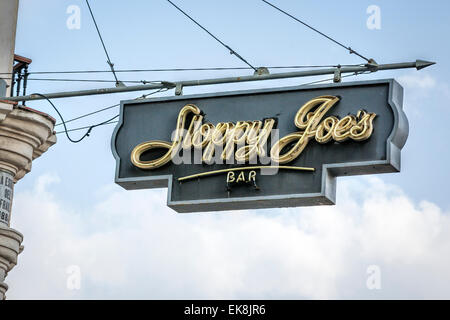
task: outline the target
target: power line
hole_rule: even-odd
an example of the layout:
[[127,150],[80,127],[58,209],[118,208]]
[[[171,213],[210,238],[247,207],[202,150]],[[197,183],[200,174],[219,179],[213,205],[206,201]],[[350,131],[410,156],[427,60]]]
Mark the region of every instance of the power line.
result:
[[69,141],[73,143],[78,143],[90,135],[91,131],[96,127],[104,125],[118,117],[118,115],[112,118],[100,123],[93,125],[89,126],[87,131],[86,132],[82,137],[77,140],[72,139],[69,135],[68,132],[69,132],[66,125],[64,120],[60,112],[59,111],[49,98],[42,94],[38,93],[34,93],[34,95],[38,95],[47,100],[57,113],[61,120],[64,127],[64,131]]
[[327,35],[321,32],[315,28],[299,19],[288,13],[280,8],[269,2],[265,0],[260,0],[267,4],[286,15],[300,23],[314,31],[333,42],[344,48],[350,52],[350,54],[355,54],[370,63],[374,60],[370,59],[369,59],[362,55],[357,52],[350,47],[348,47]]
[[[62,124],[64,127],[64,131],[59,132],[55,134],[65,133],[69,141],[73,143],[78,143],[80,142],[90,135],[91,131],[96,127],[97,127],[113,123],[118,123],[112,121],[120,116],[115,114],[115,116],[105,121],[89,126],[68,130],[66,124],[67,123],[63,118],[60,112],[48,97],[42,94],[38,93],[34,93],[34,95],[38,95],[47,100],[57,113],[61,120]],[[68,133],[72,131],[77,131],[83,129],[88,129],[82,137],[77,140],[71,138]],[[144,94],[144,95],[136,99],[144,98],[148,96],[162,91],[164,89],[161,89],[154,92],[148,94]],[[103,111],[107,109],[107,108],[103,108],[105,109],[95,111],[87,115],[80,116],[77,119]],[[67,122],[76,120],[72,119]],[[108,107],[108,108],[112,108],[114,106]]]
[[[69,91],[48,93],[46,97],[53,98],[64,98],[119,93],[139,91],[143,91],[166,88],[176,88],[178,92],[184,87],[214,85],[232,83],[240,83],[254,81],[258,81],[282,79],[307,77],[334,74],[337,79],[338,73],[347,74],[357,72],[369,71],[374,72],[389,70],[412,68],[420,70],[436,63],[422,60],[417,60],[412,62],[408,62],[384,64],[376,64],[374,63],[350,67],[326,68],[311,70],[274,73],[246,75],[242,76],[228,76],[220,78],[215,78],[191,80],[185,80],[173,82],[165,81],[158,83],[147,84],[113,88],[96,88],[84,90]],[[26,95],[27,96],[5,97],[0,97],[4,100],[15,101],[27,101],[44,99],[38,96]]]
[[119,82],[116,74],[114,69],[114,65],[111,61],[107,50],[102,37],[99,29],[92,11],[88,0],[86,0],[86,3],[87,5],[92,18],[97,31],[99,37],[101,42],[107,58],[107,62],[110,67],[115,79],[116,85],[117,86],[121,85],[120,84],[120,82]]
[[[198,71],[215,71],[238,70],[254,70],[250,67],[206,67],[204,68],[170,68],[148,69],[133,69],[115,70],[116,73],[128,73],[151,72],[175,72]],[[69,74],[98,73],[110,73],[110,70],[71,70],[67,71],[46,71],[28,72],[28,74]],[[265,68],[270,69],[291,69],[314,68],[327,68],[338,67],[338,65],[289,65],[287,66],[269,66]],[[345,65],[343,64],[340,66],[358,66],[362,64],[349,64]],[[1,75],[5,74],[10,76],[11,72],[4,72],[0,74]]]
[[[300,86],[304,86],[313,84],[317,84],[320,83],[334,80],[334,76],[333,78],[329,78],[315,81],[310,82],[301,84]],[[367,74],[372,73],[369,71],[366,71],[362,72],[354,72],[354,73],[341,76],[341,78],[345,78],[355,76],[357,76],[361,74]]]
[[171,0],[167,0],[168,2],[182,13],[192,21],[198,26],[206,32],[213,38],[223,46],[230,51],[230,54],[232,54],[239,58],[242,61],[252,68],[253,70],[257,71],[257,69],[253,66],[245,59],[234,50],[219,39],[189,15],[179,7],[172,2]]
[[[67,130],[68,133],[69,132],[79,131],[81,130],[90,128],[90,126],[83,126],[85,127],[81,127]],[[109,121],[111,122],[106,122],[102,124],[97,125],[97,126],[101,126],[106,125],[118,123],[120,121]],[[66,132],[66,131],[59,131],[54,134],[61,134]]]
[[[81,82],[102,83],[111,83],[111,82],[115,83],[116,81],[112,80],[96,79],[73,79],[47,78],[29,78],[26,80],[37,81],[42,81],[63,82]],[[125,80],[120,82],[129,83],[141,83],[145,84],[150,83],[159,83],[162,81],[157,81],[137,80]],[[12,80],[12,78],[0,78],[0,79],[7,80]]]
[[[106,83],[117,82],[114,80],[94,79],[63,79],[55,78],[28,78],[28,80],[40,81],[44,81],[65,82],[83,82],[102,83]],[[123,81],[123,80],[120,82],[131,83],[143,83],[158,82],[159,84],[159,81],[155,81],[135,80],[129,80]]]
[[[93,112],[82,115],[75,118],[73,118],[69,120],[65,121],[66,124],[83,118],[99,113],[116,107],[120,106],[120,103],[100,109]],[[55,127],[62,125],[64,123],[57,123],[56,125],[55,123]],[[71,131],[70,129],[69,131]]]
[[[100,109],[71,119],[64,122],[67,123],[65,124],[90,116],[116,107],[120,106],[120,103]],[[135,99],[143,99],[151,95],[169,90],[170,89],[160,89],[148,94],[145,94]],[[56,127],[61,125],[64,123],[58,123],[54,126]],[[69,132],[71,131],[70,129]]]
[[[331,81],[335,78],[326,78],[328,79],[324,79],[306,83],[301,84],[300,86],[304,86],[321,83],[324,82]],[[372,72],[368,71],[365,71],[363,72],[355,72],[351,74],[344,75],[340,78],[343,78],[355,76],[362,74],[367,74]],[[113,121],[116,117],[120,116],[118,115],[113,118],[106,121],[96,126],[99,126],[113,124],[120,122],[118,121]],[[83,126],[85,127],[80,127],[68,130],[66,131],[68,132],[77,131],[90,128],[90,126]],[[64,131],[59,131],[61,132],[56,132],[56,134],[60,134],[66,132]],[[159,92],[158,90],[157,92],[150,93],[153,94]],[[115,106],[111,106],[110,108],[114,107]],[[70,120],[65,123],[71,121],[73,120]],[[60,125],[59,123],[55,126]],[[103,109],[106,110],[107,108]],[[101,110],[98,111],[101,112]],[[90,114],[86,115],[87,116]],[[72,119],[75,120],[77,119]]]

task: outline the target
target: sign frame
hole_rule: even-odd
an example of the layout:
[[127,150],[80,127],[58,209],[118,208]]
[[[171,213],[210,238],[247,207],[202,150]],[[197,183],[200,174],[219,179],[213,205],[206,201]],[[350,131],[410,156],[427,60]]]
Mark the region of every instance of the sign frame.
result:
[[[409,130],[408,120],[403,110],[403,89],[399,83],[393,79],[381,79],[383,80],[361,81],[303,86],[294,86],[264,89],[244,90],[191,95],[162,97],[136,100],[121,100],[119,121],[114,130],[111,141],[111,150],[116,161],[115,182],[127,190],[151,188],[168,188],[167,199],[167,205],[179,213],[267,208],[324,205],[332,205],[336,203],[336,185],[337,177],[344,176],[399,172],[401,167],[401,150],[406,142]],[[175,201],[171,199],[174,178],[172,174],[153,176],[126,178],[119,178],[120,158],[116,148],[116,137],[123,124],[124,105],[135,104],[146,102],[157,102],[216,97],[220,97],[289,91],[298,91],[316,89],[339,88],[346,88],[375,85],[377,84],[387,84],[389,88],[387,104],[391,107],[394,122],[391,132],[386,141],[386,160],[351,162],[322,165],[321,191],[316,193],[307,193],[267,196],[242,197],[180,201]]]

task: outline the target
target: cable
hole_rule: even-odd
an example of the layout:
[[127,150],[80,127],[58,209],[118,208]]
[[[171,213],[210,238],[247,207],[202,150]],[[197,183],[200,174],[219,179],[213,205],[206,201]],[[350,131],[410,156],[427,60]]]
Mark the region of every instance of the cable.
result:
[[[315,81],[301,84],[300,86],[304,86],[314,84],[320,83],[328,81],[330,81],[334,80],[334,76],[333,78],[329,78]],[[353,76],[356,76],[362,74],[367,74],[372,72],[370,71],[365,71],[361,72],[354,72],[354,73],[341,76],[341,78],[345,78]]]
[[[73,118],[69,120],[65,121],[66,124],[70,122],[71,122],[87,117],[104,111],[120,106],[120,103],[117,104],[103,108],[93,112],[79,116],[75,118]],[[62,125],[64,123],[58,123],[54,125],[56,126],[55,127]],[[70,129],[69,131],[71,131]]]
[[[95,79],[73,79],[45,78],[28,78],[28,80],[37,81],[45,81],[66,82],[82,82],[103,83],[109,83],[113,82],[117,82],[113,80]],[[140,80],[125,80],[127,81],[122,81],[120,82],[131,83],[141,83],[145,82],[147,83],[150,81]]]
[[92,11],[88,0],[86,0],[86,3],[88,7],[92,18],[96,28],[98,35],[100,39],[107,58],[107,62],[111,69],[111,71],[113,74],[116,82],[116,86],[119,86],[120,84],[118,80],[117,76],[114,69],[114,65],[111,61],[107,50],[102,37],[99,29]]
[[[64,122],[64,123],[68,124],[67,123],[75,121],[92,115],[120,106],[120,103],[100,109],[71,119]],[[148,94],[145,94],[140,97],[136,98],[135,99],[135,100],[140,99],[142,99],[154,94],[167,91],[168,90],[170,90],[166,88],[162,88]],[[58,123],[54,126],[56,127],[62,125],[64,124],[62,123]],[[68,130],[68,132],[72,131],[73,130]]]
[[[77,131],[90,128],[89,126],[84,126],[86,127],[81,127],[67,130],[68,133],[69,132]],[[108,122],[101,124],[97,125],[100,126],[112,124],[118,123],[120,121],[110,121],[112,122]],[[59,134],[67,132],[66,131],[59,131],[61,132],[57,132],[54,134]]]
[[[69,120],[65,122],[66,123],[80,119],[96,113],[102,112],[103,111],[121,105],[119,104],[112,106],[102,109],[96,111],[73,119]],[[112,124],[120,122],[118,121],[111,121],[118,117],[120,116],[118,115],[117,115],[112,118],[94,126],[94,127]],[[56,134],[60,134],[66,132],[79,131],[79,130],[91,128],[93,126],[84,126],[86,127],[81,127],[72,129],[65,131],[56,132]],[[170,89],[160,89],[152,93],[143,95],[140,97],[135,99],[135,100],[139,99],[143,99],[150,95],[156,94],[156,93],[160,92],[164,92]],[[64,124],[60,123],[55,125],[55,127],[59,125]]]
[[[135,69],[119,70],[115,70],[116,73],[127,73],[150,72],[174,72],[197,71],[213,71],[236,70],[248,70],[253,68],[247,67],[209,67],[205,68],[172,68],[150,69]],[[29,74],[63,74],[104,73],[110,73],[110,70],[73,70],[69,71],[47,71],[29,72]],[[270,66],[266,68],[271,69],[291,69],[314,68],[331,68],[338,67],[338,65],[293,65],[291,66]],[[340,65],[343,66],[361,66],[361,64],[348,64],[346,65]],[[10,72],[6,73],[0,73],[0,75],[3,74],[10,75]]]
[[[26,80],[37,81],[44,81],[65,82],[82,82],[103,83],[109,83],[113,82],[117,82],[113,80],[95,79],[70,79],[50,78],[29,78]],[[145,84],[150,83],[159,83],[162,81],[157,81],[137,80],[125,80],[127,81],[122,81],[120,82],[129,83],[141,83]],[[0,78],[0,79],[7,80],[12,80],[12,78]]]
[[[328,81],[331,81],[335,78],[326,78],[328,79],[324,79],[306,83],[301,84],[300,86],[306,86],[308,85],[320,83]],[[351,74],[345,75],[344,75],[340,78],[343,78],[355,76],[362,74],[367,74],[372,72],[370,71],[366,71],[362,72],[355,72]],[[102,123],[96,126],[106,125],[118,123],[120,121],[113,121],[118,115],[117,116]],[[67,131],[67,132],[83,130],[84,129],[90,128],[90,126],[84,126],[86,127],[81,127],[68,130]],[[66,132],[64,131],[59,131],[61,132],[56,132],[56,134],[60,134]],[[168,88],[164,91],[169,90]],[[150,93],[153,94],[158,92],[153,92],[155,93]],[[109,108],[114,107],[113,105]],[[65,123],[72,121],[70,120]],[[61,124],[56,124],[59,125]]]
[[321,32],[315,28],[295,17],[283,10],[269,2],[265,0],[260,0],[274,8],[293,19],[307,27],[321,35],[333,42],[344,48],[350,52],[350,54],[355,54],[370,63],[372,62],[372,60],[365,57],[354,50],[350,47],[348,47],[327,35]]
[[252,68],[253,70],[257,71],[257,69],[253,66],[233,49],[224,43],[204,27],[201,25],[194,19],[185,12],[171,1],[172,0],[167,0],[168,2],[182,13],[192,21],[198,26],[206,32],[219,43],[230,51],[230,54],[232,54],[239,58],[242,61]]

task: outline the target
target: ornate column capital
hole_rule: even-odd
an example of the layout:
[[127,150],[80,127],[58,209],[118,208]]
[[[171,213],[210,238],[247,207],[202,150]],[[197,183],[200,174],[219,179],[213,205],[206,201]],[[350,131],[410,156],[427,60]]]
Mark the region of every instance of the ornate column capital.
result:
[[56,143],[56,137],[53,131],[56,120],[46,114],[27,107],[19,106],[12,109],[2,120],[0,115],[0,170],[11,172],[13,174],[15,183],[19,180],[27,173],[31,170],[32,161],[43,154],[49,147]]
[[8,273],[17,263],[18,255],[22,252],[23,248],[21,244],[23,240],[23,235],[14,229],[3,226],[0,223],[0,300],[5,299],[5,294],[8,288],[8,286],[3,282],[6,277]]
[[13,106],[17,104],[9,101],[4,100],[0,100],[0,122],[5,119],[8,114],[13,110]]
[[22,242],[24,237],[19,232],[9,227],[9,223],[11,218],[11,211],[13,196],[13,185],[31,170],[32,161],[43,154],[49,147],[56,143],[56,137],[54,131],[55,119],[46,114],[24,106],[16,106],[6,103],[0,102],[0,192],[0,235],[0,300],[5,299],[5,294],[8,288],[4,281],[8,273],[17,263],[17,258],[23,249]]

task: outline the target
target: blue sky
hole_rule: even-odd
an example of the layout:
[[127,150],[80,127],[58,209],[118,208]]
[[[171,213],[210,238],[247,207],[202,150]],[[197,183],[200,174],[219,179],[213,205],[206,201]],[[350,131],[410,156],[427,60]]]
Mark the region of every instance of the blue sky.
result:
[[[402,173],[378,175],[376,181],[361,177],[339,178],[337,207],[323,209],[262,210],[246,213],[255,220],[245,220],[251,230],[261,220],[281,227],[288,223],[299,223],[298,232],[306,232],[301,223],[313,213],[327,217],[334,212],[338,216],[348,208],[361,209],[361,221],[354,215],[353,233],[360,234],[366,226],[360,222],[373,216],[364,205],[373,200],[370,190],[378,190],[386,211],[402,207],[395,200],[406,199],[405,218],[429,217],[428,212],[436,209],[441,222],[429,227],[447,225],[450,203],[447,186],[450,176],[448,168],[449,150],[447,146],[450,90],[448,57],[450,44],[444,40],[450,30],[448,1],[307,1],[273,0],[277,5],[379,63],[413,61],[417,59],[436,61],[437,65],[418,72],[412,69],[382,72],[347,79],[356,80],[395,78],[405,87],[404,108],[410,122],[410,135],[402,154]],[[78,236],[68,237],[74,241],[135,228],[132,223],[152,223],[138,216],[137,211],[146,216],[145,205],[133,209],[131,202],[120,219],[115,216],[105,224],[95,218],[109,216],[98,208],[108,202],[127,203],[133,198],[138,203],[151,199],[162,203],[147,203],[149,209],[165,207],[164,191],[125,192],[113,184],[115,163],[110,150],[110,141],[113,125],[94,129],[90,137],[78,144],[72,144],[62,135],[58,135],[58,143],[33,163],[33,169],[16,187],[16,198],[12,215],[12,226],[25,233],[26,241],[39,241],[32,236],[44,236],[28,228],[30,213],[20,211],[28,208],[18,202],[39,193],[45,203],[37,211],[48,207],[63,210],[60,217],[51,216]],[[167,1],[121,1],[92,0],[91,4],[111,58],[117,69],[220,67],[240,67],[245,65],[172,7]],[[237,1],[177,1],[178,4],[227,44],[255,66],[353,64],[365,62],[257,0]],[[29,71],[108,69],[105,56],[84,1],[74,0],[21,0],[15,53],[34,59]],[[231,288],[224,292],[225,283],[217,282],[216,287],[194,290],[191,297],[302,297],[306,298],[339,297],[377,298],[364,288],[347,286],[345,281],[350,275],[343,271],[340,278],[318,278],[324,290],[280,290],[253,292]],[[141,95],[141,92],[54,100],[62,114],[67,119]],[[392,264],[398,257],[394,252],[372,252],[366,247],[345,253],[354,258],[369,250],[373,255],[354,264],[370,264],[371,257],[392,272],[391,282],[401,286],[384,291],[383,297],[418,297],[408,290],[407,279],[400,275],[401,266]],[[165,80],[169,81],[251,74],[243,70],[237,71],[119,74],[120,80]],[[246,219],[231,213],[215,214],[207,218],[201,215],[179,218],[168,209],[162,209],[161,226],[169,229],[187,222],[191,228],[201,228],[193,222],[203,223],[218,231],[221,219]],[[184,94],[303,84],[312,80],[303,78],[255,83],[185,88]],[[120,290],[111,296],[105,295],[111,285],[107,280],[96,282],[101,277],[93,266],[86,266],[90,273],[89,284],[82,292],[72,293],[67,297],[120,297]],[[30,81],[28,91],[44,93],[105,87],[105,84],[65,83]],[[21,263],[37,263],[40,254],[23,252],[18,268],[8,277],[13,297],[24,297],[14,289],[15,280],[21,288],[19,276],[33,278],[33,272]],[[81,7],[81,29],[71,31],[66,27],[67,9],[71,4]],[[370,30],[366,27],[367,9],[372,4],[381,8],[381,30]],[[73,123],[69,126],[78,127],[103,121],[118,113],[118,108]],[[33,101],[27,105],[57,117],[46,101]],[[414,258],[406,257],[411,272],[423,265],[420,254],[411,253]],[[61,259],[64,263],[81,264],[87,252],[74,248],[74,261]],[[60,283],[56,283],[36,297],[52,297]],[[450,297],[449,285],[428,292],[443,292],[439,297]],[[113,80],[111,73],[79,77]],[[397,189],[395,199],[380,189]],[[174,284],[172,290],[163,291],[162,296],[169,297],[177,291]],[[318,225],[315,241],[325,241]],[[146,297],[146,292],[135,289],[135,297]],[[306,254],[299,259],[299,263],[315,258]],[[182,280],[192,276],[175,270]],[[46,211],[42,221],[53,223]],[[397,220],[394,211],[392,219],[402,227],[402,219]],[[43,244],[33,250],[49,250]],[[440,262],[436,261],[430,268],[435,271]],[[114,266],[130,271],[115,261]],[[82,135],[82,131],[72,133],[74,137]],[[268,255],[267,260],[281,258]],[[32,225],[40,226],[39,218]],[[433,205],[432,210],[422,203]],[[173,90],[163,95],[174,95]]]

